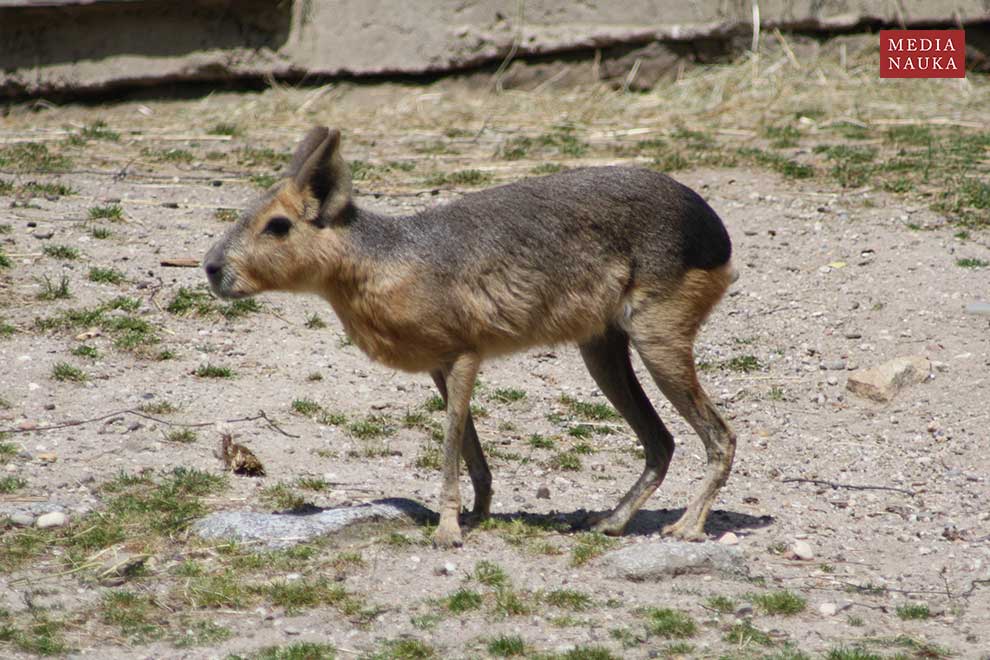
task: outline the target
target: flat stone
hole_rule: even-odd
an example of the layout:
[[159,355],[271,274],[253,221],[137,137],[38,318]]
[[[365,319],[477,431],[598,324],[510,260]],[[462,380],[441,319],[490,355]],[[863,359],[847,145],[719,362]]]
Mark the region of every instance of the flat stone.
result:
[[837,606],[833,603],[823,603],[819,608],[819,612],[826,617],[830,617],[835,615],[837,611]]
[[749,575],[740,548],[712,542],[696,543],[677,541],[658,541],[633,545],[605,554],[600,561],[610,575],[634,581],[652,581],[685,574],[707,574],[716,573],[741,577]]
[[965,308],[965,312],[969,314],[990,316],[990,303],[983,302],[969,303]]
[[26,512],[17,512],[10,515],[10,520],[14,525],[24,527],[29,527],[35,523],[35,516]]
[[324,509],[315,508],[301,512],[269,513],[246,511],[217,512],[193,523],[192,531],[203,538],[250,542],[269,549],[285,548],[321,536],[332,534],[359,523],[389,522],[403,521],[410,522],[420,522],[434,517],[433,512],[414,501],[401,498],[386,498],[361,505]]
[[876,367],[854,371],[848,377],[846,389],[859,396],[881,402],[888,402],[901,390],[913,384],[923,382],[931,372],[931,362],[924,356],[908,356],[896,358]]
[[59,527],[65,525],[68,520],[67,516],[63,513],[58,511],[54,511],[42,515],[38,517],[35,524],[39,528],[45,529],[43,528]]

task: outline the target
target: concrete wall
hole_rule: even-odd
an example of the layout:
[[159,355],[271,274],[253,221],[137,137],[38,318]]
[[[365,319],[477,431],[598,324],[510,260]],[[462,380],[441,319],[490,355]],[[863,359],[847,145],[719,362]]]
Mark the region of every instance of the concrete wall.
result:
[[[401,75],[434,74],[499,63],[512,51],[517,58],[590,52],[599,48],[619,48],[621,52],[662,42],[662,57],[684,57],[677,44],[708,43],[714,53],[732,37],[747,44],[753,18],[750,0],[279,0],[0,0],[0,97],[103,91],[173,81],[218,81],[265,77]],[[878,24],[943,25],[990,20],[990,0],[794,0],[760,0],[760,22],[765,27],[814,30]]]

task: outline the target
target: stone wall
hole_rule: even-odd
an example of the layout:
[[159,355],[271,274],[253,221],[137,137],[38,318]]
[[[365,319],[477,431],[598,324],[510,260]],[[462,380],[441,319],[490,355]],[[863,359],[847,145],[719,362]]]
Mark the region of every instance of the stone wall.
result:
[[[619,56],[644,47],[661,59],[703,59],[749,43],[754,17],[752,0],[583,0],[278,0],[0,0],[0,96],[16,97],[96,92],[176,81],[224,81],[273,77],[292,79],[313,76],[433,75],[499,64],[511,53],[515,59],[555,56],[590,56],[598,49],[618,49]],[[827,0],[757,1],[762,29],[829,31],[884,25],[949,26],[990,20],[989,0],[893,0],[881,1]]]

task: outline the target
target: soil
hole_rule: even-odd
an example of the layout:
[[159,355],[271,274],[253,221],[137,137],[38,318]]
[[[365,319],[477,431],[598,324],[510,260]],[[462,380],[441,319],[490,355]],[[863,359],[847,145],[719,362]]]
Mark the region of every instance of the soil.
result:
[[[708,522],[712,542],[733,531],[752,579],[684,575],[658,583],[609,579],[597,560],[574,566],[569,550],[580,541],[568,530],[543,536],[561,555],[510,543],[498,529],[470,528],[463,548],[443,552],[418,542],[398,546],[373,533],[351,536],[330,545],[359,551],[366,562],[340,576],[344,585],[383,610],[361,626],[328,606],[291,614],[275,605],[190,612],[232,630],[231,638],[206,647],[179,649],[164,641],[135,645],[90,615],[108,588],[67,570],[58,554],[45,554],[0,577],[0,608],[22,617],[31,602],[74,624],[64,634],[76,657],[220,657],[303,641],[331,643],[342,658],[381,650],[383,642],[408,636],[429,643],[441,657],[484,657],[487,639],[520,634],[531,651],[560,652],[596,644],[621,657],[654,657],[669,652],[671,641],[645,635],[642,607],[672,607],[686,612],[700,624],[685,657],[742,657],[793,649],[815,657],[853,646],[909,656],[945,652],[972,659],[990,654],[990,461],[987,456],[988,317],[963,312],[966,304],[987,299],[990,269],[959,267],[957,259],[988,259],[990,242],[985,232],[959,239],[922,200],[867,189],[843,190],[820,180],[796,181],[759,169],[739,167],[680,171],[674,177],[701,193],[726,222],[741,276],[701,332],[696,350],[703,383],[739,436],[735,468]],[[318,299],[284,294],[263,295],[263,310],[232,320],[166,311],[180,287],[195,289],[206,283],[200,269],[162,267],[164,258],[199,258],[229,225],[213,215],[217,208],[243,209],[260,190],[235,163],[237,148],[251,144],[287,154],[310,118],[293,116],[270,128],[261,123],[230,139],[208,134],[210,119],[197,117],[203,100],[133,102],[107,108],[67,108],[0,120],[4,145],[23,139],[60,145],[66,134],[102,118],[122,136],[76,147],[71,173],[4,176],[19,186],[29,180],[62,182],[77,192],[64,196],[0,194],[0,222],[12,227],[0,242],[13,264],[0,272],[0,318],[17,331],[0,341],[0,425],[21,453],[0,469],[27,484],[0,499],[0,513],[65,511],[73,522],[104,505],[97,486],[118,473],[193,468],[220,474],[224,468],[215,455],[222,432],[231,432],[264,463],[265,478],[230,477],[228,490],[208,500],[210,509],[273,509],[259,493],[274,484],[311,476],[332,483],[329,489],[304,494],[316,506],[340,506],[387,497],[408,497],[436,510],[441,476],[421,458],[433,442],[428,431],[402,426],[407,413],[423,411],[434,392],[430,379],[377,367],[348,342],[330,309]],[[594,422],[590,439],[567,435],[576,424],[561,396],[603,404],[574,347],[556,345],[484,364],[474,402],[487,412],[475,422],[492,458],[495,517],[504,520],[528,513],[564,521],[613,506],[641,471],[635,438],[622,422]],[[357,202],[389,213],[406,213],[451,199],[467,187],[423,185],[423,169],[479,168],[501,182],[525,176],[536,161],[492,162],[490,146],[436,127],[401,132],[356,118],[376,92],[362,89],[340,97],[348,157],[374,163],[414,162],[416,175],[395,168],[387,178],[359,181]],[[523,616],[496,616],[489,605],[461,614],[444,613],[431,628],[414,622],[465,583],[482,560],[499,563],[518,590],[576,589],[591,596],[592,607],[574,613],[544,605]],[[705,463],[701,444],[636,363],[637,372],[679,445],[669,475],[616,547],[656,540],[700,486]],[[110,332],[82,342],[74,338],[85,329],[38,330],[35,321],[122,295],[140,299],[139,316],[152,324],[161,341],[143,353],[115,348]],[[906,355],[926,355],[935,365],[930,377],[883,405],[857,398],[844,390],[849,371]],[[715,595],[745,603],[747,595],[784,588],[808,603],[796,616],[719,613],[705,603]],[[305,398],[352,421],[383,415],[393,432],[383,439],[363,440],[347,429],[294,412],[292,402]],[[182,539],[131,587],[159,594],[170,589],[166,568],[188,556],[214,557],[193,539]],[[584,444],[577,471],[552,467],[555,451],[530,446],[532,433],[555,439],[558,451]],[[773,647],[728,641],[726,635],[738,617],[769,633]],[[399,89],[384,103],[435,108],[427,92]],[[54,282],[68,276],[72,299],[38,301],[45,277]],[[250,95],[211,98],[211,119],[254,102]],[[144,147],[190,149],[192,161],[176,163],[141,155]],[[89,208],[118,201],[124,221],[89,221]],[[68,362],[89,375],[84,383],[54,381],[57,362]],[[91,267],[115,268],[127,278],[116,286],[86,279]],[[567,166],[635,161],[595,152],[566,162]],[[204,423],[191,443],[168,439],[180,423]],[[194,375],[205,363],[230,367],[235,377],[221,380]],[[167,400],[179,412],[142,417],[128,411]],[[76,247],[80,258],[63,261],[42,253],[51,244]],[[904,604],[927,604],[930,617],[912,621],[897,614]],[[814,559],[794,559],[786,552],[799,539],[811,545]],[[456,146],[456,155],[418,151],[442,142]],[[69,353],[84,342],[100,351],[95,359]],[[611,630],[627,628],[641,639],[625,645]],[[524,390],[519,401],[504,401],[497,389]],[[0,653],[14,658],[25,652],[0,640]],[[447,104],[448,126],[460,126],[457,107]],[[93,225],[110,228],[110,239],[93,238]],[[328,327],[306,327],[315,313]],[[174,359],[154,359],[165,348]]]

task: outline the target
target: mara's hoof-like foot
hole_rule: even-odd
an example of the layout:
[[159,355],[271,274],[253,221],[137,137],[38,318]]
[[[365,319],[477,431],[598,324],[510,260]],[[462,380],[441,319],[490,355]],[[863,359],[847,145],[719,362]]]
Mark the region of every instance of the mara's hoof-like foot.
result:
[[665,526],[662,530],[663,535],[671,537],[683,541],[698,542],[704,541],[708,538],[703,529],[703,523],[695,521],[685,521],[683,518],[675,523]]
[[626,525],[626,521],[618,520],[615,519],[614,513],[599,514],[589,515],[587,523],[589,530],[611,536],[621,536],[624,532]]
[[462,534],[459,525],[446,525],[442,522],[433,535],[433,547],[440,549],[451,549],[463,546]]

